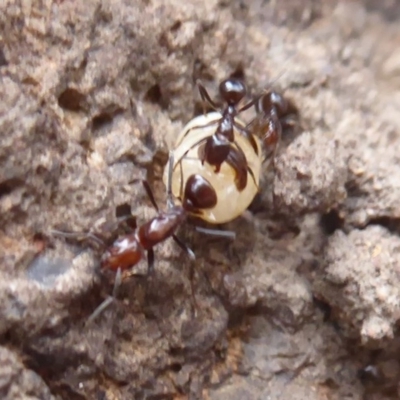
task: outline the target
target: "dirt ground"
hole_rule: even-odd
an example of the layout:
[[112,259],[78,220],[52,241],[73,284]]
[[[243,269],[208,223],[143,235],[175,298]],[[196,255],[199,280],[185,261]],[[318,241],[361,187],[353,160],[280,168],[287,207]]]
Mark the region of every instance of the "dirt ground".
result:
[[[400,303],[400,4],[395,1],[320,1],[129,0],[7,0],[0,5],[0,394],[2,399],[152,399],[387,400],[400,398],[400,342],[398,334]],[[165,205],[165,189],[161,180],[169,148],[185,123],[202,110],[194,81],[200,78],[214,95],[219,81],[232,74],[243,75],[252,94],[272,83],[298,106],[300,118],[298,129],[284,139],[273,170],[265,170],[259,195],[244,216],[225,226],[238,234],[234,243],[197,234],[189,223],[178,232],[197,254],[193,283],[198,312],[193,314],[190,279],[191,262],[170,239],[156,248],[156,273],[151,279],[137,274],[123,283],[117,301],[89,326],[85,325],[89,315],[112,290],[112,279],[103,279],[98,270],[101,252],[86,241],[67,240],[51,234],[52,229],[95,232],[115,220],[116,209],[131,209],[140,223],[155,214],[141,186],[132,180],[146,177],[154,187],[158,203]]]

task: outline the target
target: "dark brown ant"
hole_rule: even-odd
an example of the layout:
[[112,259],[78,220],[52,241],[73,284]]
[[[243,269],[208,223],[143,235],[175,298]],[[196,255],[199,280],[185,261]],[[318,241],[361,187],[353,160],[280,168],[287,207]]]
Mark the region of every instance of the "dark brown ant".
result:
[[[210,125],[217,123],[217,128],[214,134],[206,139],[204,147],[202,151],[201,158],[202,163],[206,162],[215,167],[215,172],[218,173],[223,162],[229,160],[230,153],[240,153],[242,149],[231,147],[234,140],[234,127],[244,136],[248,139],[255,151],[257,151],[257,147],[254,137],[242,126],[235,121],[235,117],[242,112],[249,109],[256,103],[257,99],[251,100],[240,108],[238,108],[240,104],[247,94],[247,89],[245,85],[241,80],[232,77],[222,81],[219,86],[219,93],[226,106],[221,109],[210,97],[204,86],[199,81],[197,84],[202,100],[210,105],[214,110],[219,110],[222,116],[219,120],[211,123]],[[238,159],[238,156],[234,155],[230,158]],[[243,153],[239,158],[245,158]]]
[[[234,127],[250,142],[257,154],[257,146],[253,135],[260,137],[263,144],[264,160],[275,153],[282,136],[282,130],[293,125],[295,116],[298,112],[297,108],[289,101],[276,91],[269,91],[255,97],[240,108],[237,107],[247,94],[247,88],[241,80],[233,78],[228,78],[220,83],[219,88],[220,96],[227,105],[220,111],[222,116],[219,120],[210,124],[218,123],[217,128],[214,134],[207,139],[200,155],[202,163],[206,161],[211,165],[215,166],[215,173],[219,172],[222,162],[228,162],[236,172],[237,176],[248,176],[244,170],[248,170],[246,157],[238,146],[233,147],[234,139]],[[257,115],[251,123],[244,127],[235,121],[235,117],[240,113],[252,107],[254,104]],[[206,102],[213,108],[218,110],[218,105],[211,99],[203,84],[197,83],[202,100]],[[237,188],[243,190],[245,183]]]
[[265,159],[271,155],[275,154],[282,137],[282,131],[289,127],[291,127],[296,123],[298,111],[296,107],[291,102],[275,91],[269,91],[258,97],[255,107],[257,115],[254,119],[246,128],[248,129],[254,134],[261,138],[263,146],[263,150],[265,155]]

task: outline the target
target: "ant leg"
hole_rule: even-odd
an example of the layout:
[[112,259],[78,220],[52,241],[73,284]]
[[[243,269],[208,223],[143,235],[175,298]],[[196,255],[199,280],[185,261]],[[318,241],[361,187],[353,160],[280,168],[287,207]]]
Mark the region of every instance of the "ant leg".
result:
[[257,189],[258,192],[260,189],[253,172],[249,166],[247,166],[247,171],[250,175],[252,178],[253,182],[255,185]]
[[[217,110],[219,108],[216,104],[210,97],[207,91],[203,85],[198,81],[197,80],[197,85],[200,93],[201,99],[202,97],[203,102],[207,102],[214,110]],[[203,106],[204,112],[205,115],[205,110]]]
[[[197,302],[195,297],[195,293],[193,281],[194,277],[194,267],[193,263],[190,263],[190,269],[189,278],[191,287],[192,307],[192,312],[194,317],[196,317],[198,306],[197,307]],[[172,235],[173,240],[175,241],[182,250],[186,252],[186,253],[193,262],[196,258],[194,252],[183,242],[175,235]]]
[[85,326],[89,326],[100,314],[114,302],[114,297],[110,296],[108,296],[95,310],[89,317],[85,323]]
[[150,278],[155,275],[154,274],[154,264],[155,262],[154,251],[152,248],[147,251],[147,259],[148,265],[147,276],[145,276],[145,280],[143,284],[144,294],[144,298],[145,304],[149,304],[150,302],[149,298],[150,292]]
[[197,232],[203,233],[209,235],[217,236],[225,238],[234,240],[236,237],[236,233],[232,231],[221,230],[205,228],[197,226],[195,228]]
[[154,251],[153,249],[149,249],[147,252],[148,270],[147,275],[150,276],[154,275],[154,262],[155,260]]
[[183,189],[184,181],[183,171],[182,160],[183,160],[182,158],[180,165],[179,163],[180,175],[180,182],[179,195],[182,200],[184,197],[184,187]]
[[237,185],[238,190],[243,190],[247,183],[247,179],[242,181],[242,186],[238,185],[241,181],[238,176],[242,173],[244,169],[243,160],[246,165],[246,173],[250,174],[251,177],[259,192],[259,186],[257,182],[253,172],[247,163],[245,155],[242,149],[238,146],[236,142],[234,142],[235,147],[236,145],[237,152],[234,152],[232,148],[226,161],[235,171],[237,175],[235,182]]
[[122,279],[122,273],[121,268],[118,268],[115,278],[113,290],[112,295],[115,299],[116,298],[118,290],[121,285]]
[[147,195],[156,211],[159,211],[159,208],[154,197],[153,191],[150,186],[150,185],[147,180],[139,179],[135,179],[133,180],[132,180],[128,183],[139,182],[139,180],[142,184],[145,190]]
[[247,103],[239,109],[238,110],[237,112],[238,114],[242,112],[247,110],[252,107],[252,106],[257,104],[259,100],[262,96],[263,95],[259,95],[252,100]]
[[187,136],[188,136],[190,132],[194,130],[207,128],[220,123],[222,118],[218,118],[218,119],[207,122],[206,124],[200,125],[195,126],[189,129],[177,144],[177,146],[182,143]]
[[195,260],[196,258],[194,252],[183,242],[175,235],[172,235],[173,240],[177,243],[180,248],[188,255],[191,260]]
[[50,235],[53,235],[68,238],[73,238],[77,239],[82,238],[91,239],[101,246],[106,247],[106,245],[103,240],[102,240],[94,234],[90,232],[66,232],[54,229],[50,230]]
[[192,312],[193,318],[196,318],[197,314],[198,306],[195,295],[194,280],[194,274],[195,272],[193,263],[190,263],[189,278],[191,290],[192,308]]
[[[188,132],[192,131],[193,130],[201,129],[211,127],[211,126],[219,124],[221,122],[222,118],[218,118],[218,119],[207,122],[206,124],[200,125],[195,126],[189,129]],[[185,138],[187,135],[186,133]]]
[[[169,154],[168,164],[168,168],[167,189],[167,205],[168,209],[174,207],[174,203],[172,189],[172,182],[174,167],[174,155],[173,151],[170,151]],[[183,179],[181,175],[181,186],[183,183]],[[182,172],[182,166],[181,168],[181,174]]]
[[254,121],[250,122],[245,128],[241,126],[234,121],[233,125],[239,132],[242,136],[248,140],[254,151],[258,156],[258,149],[256,141],[253,134],[251,134],[248,130],[248,129]]
[[115,301],[117,294],[117,292],[121,284],[122,278],[122,273],[120,268],[118,268],[115,278],[113,290],[112,295],[107,297],[94,311],[89,317],[87,320],[85,324],[87,326],[91,324],[99,315]]
[[149,184],[146,180],[142,180],[142,184],[145,190],[147,195],[156,211],[158,212],[159,210],[158,206],[155,200],[153,192]]

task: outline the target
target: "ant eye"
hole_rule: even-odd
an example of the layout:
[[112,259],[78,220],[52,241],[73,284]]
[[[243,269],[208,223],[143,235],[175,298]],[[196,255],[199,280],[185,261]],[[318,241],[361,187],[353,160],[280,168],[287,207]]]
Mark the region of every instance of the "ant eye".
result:
[[242,81],[235,79],[231,78],[225,80],[221,82],[219,86],[219,90],[220,94],[224,101],[225,101],[230,105],[235,105],[239,103],[245,96],[247,91],[245,86]]

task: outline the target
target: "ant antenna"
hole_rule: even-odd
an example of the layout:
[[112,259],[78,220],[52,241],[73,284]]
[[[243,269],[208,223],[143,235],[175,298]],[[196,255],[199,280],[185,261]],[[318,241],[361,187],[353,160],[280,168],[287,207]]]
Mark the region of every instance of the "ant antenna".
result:
[[289,56],[284,62],[281,68],[281,70],[275,78],[266,85],[264,89],[263,88],[264,93],[268,92],[275,84],[288,70],[289,69],[285,68],[290,60],[297,55],[297,52],[295,52]]
[[235,240],[236,236],[236,233],[233,231],[227,231],[215,229],[206,228],[197,226],[195,228],[196,231],[209,235]]
[[100,314],[114,302],[117,296],[117,293],[120,286],[122,282],[122,275],[121,268],[118,268],[115,278],[114,283],[113,291],[111,296],[109,295],[94,311],[89,317],[85,323],[85,327],[91,324]]
[[205,115],[206,113],[206,108],[205,103],[208,103],[214,110],[218,110],[219,107],[218,106],[210,97],[207,91],[201,82],[200,79],[196,79],[196,84],[199,90],[201,99],[202,99],[203,114]]

